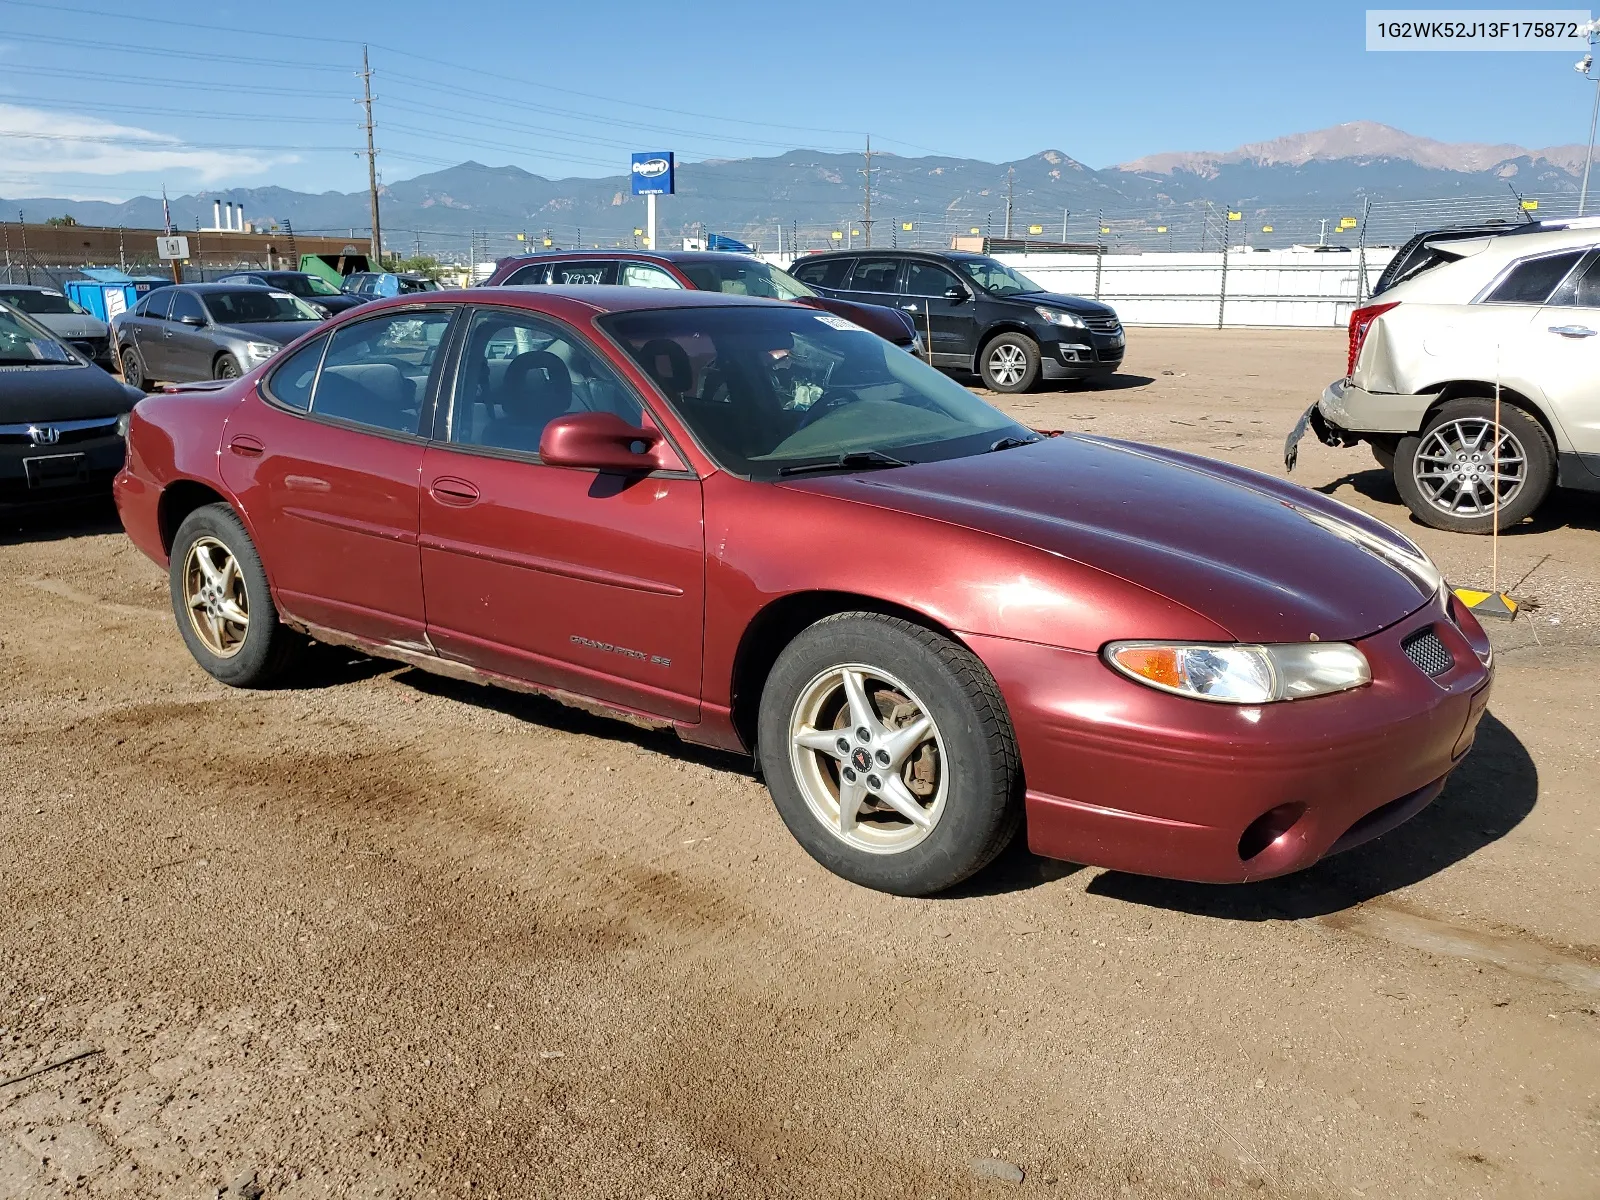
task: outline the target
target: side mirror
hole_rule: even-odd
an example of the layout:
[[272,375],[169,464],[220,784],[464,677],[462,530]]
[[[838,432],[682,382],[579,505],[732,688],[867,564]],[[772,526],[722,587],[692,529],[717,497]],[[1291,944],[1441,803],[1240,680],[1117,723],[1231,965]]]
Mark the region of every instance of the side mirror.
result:
[[954,285],[947,289],[944,294],[944,298],[955,303],[960,303],[965,301],[970,298],[971,293],[965,288],[959,285]]
[[548,465],[593,469],[609,473],[642,474],[659,469],[683,469],[676,454],[658,430],[629,425],[613,412],[590,412],[564,415],[553,420],[543,429],[539,449],[540,458]]
[[187,315],[179,318],[179,323],[192,327],[203,327],[206,323],[203,317],[192,315]]

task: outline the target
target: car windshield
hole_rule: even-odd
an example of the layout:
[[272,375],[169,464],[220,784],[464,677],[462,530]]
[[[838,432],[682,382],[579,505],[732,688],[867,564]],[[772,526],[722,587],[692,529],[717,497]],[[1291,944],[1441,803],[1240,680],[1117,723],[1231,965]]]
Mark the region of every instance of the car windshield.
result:
[[1020,273],[992,258],[956,259],[958,266],[981,288],[990,293],[1000,295],[1015,295],[1035,293],[1045,290],[1036,283]]
[[269,285],[304,298],[312,298],[320,296],[341,296],[341,292],[321,278],[310,274],[284,274],[265,277]]
[[[835,316],[793,306],[687,307],[610,314],[599,322],[656,383],[707,451],[730,473],[768,480],[808,465],[839,463],[842,456],[885,455],[906,463],[961,457],[990,449],[1002,438],[1034,436],[955,382],[887,342]],[[858,458],[840,464],[842,470],[860,463]]]
[[0,365],[11,366],[23,365],[72,364],[80,361],[67,347],[40,327],[13,311],[0,306]]
[[203,293],[203,301],[213,320],[220,324],[232,324],[320,320],[321,315],[302,300],[286,292],[259,289]]
[[83,314],[84,310],[75,305],[59,292],[40,289],[0,289],[0,301],[22,312],[32,315],[60,315]]
[[815,292],[787,273],[756,260],[730,256],[727,260],[687,262],[679,262],[677,266],[699,290],[783,300],[794,300],[816,296]]

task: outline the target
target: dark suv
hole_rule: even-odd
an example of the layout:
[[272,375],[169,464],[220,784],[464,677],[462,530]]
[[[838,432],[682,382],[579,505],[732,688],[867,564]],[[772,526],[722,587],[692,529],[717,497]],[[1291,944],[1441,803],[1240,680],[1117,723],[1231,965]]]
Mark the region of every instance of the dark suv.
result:
[[912,316],[922,331],[932,365],[980,374],[986,386],[999,393],[1028,391],[1039,379],[1082,380],[1113,374],[1124,357],[1125,339],[1119,319],[1112,307],[1092,300],[1050,292],[994,258],[967,252],[873,251],[815,253],[792,264],[791,275],[825,295],[873,304],[897,306]]

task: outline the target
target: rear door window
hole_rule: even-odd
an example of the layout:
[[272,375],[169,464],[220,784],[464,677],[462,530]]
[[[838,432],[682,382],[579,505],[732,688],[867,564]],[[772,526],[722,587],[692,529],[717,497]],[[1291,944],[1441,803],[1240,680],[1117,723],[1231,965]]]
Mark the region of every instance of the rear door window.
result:
[[1486,303],[1534,305],[1543,305],[1582,257],[1585,251],[1576,250],[1570,252],[1545,256],[1525,261],[1515,266],[1486,298]]
[[896,279],[901,261],[894,258],[863,258],[857,260],[848,285],[850,291],[887,294],[896,292]]
[[315,384],[310,410],[315,414],[349,421],[383,430],[416,435],[422,410],[440,357],[439,351],[452,316],[448,310],[404,311],[344,326],[333,334]]
[[671,275],[660,267],[651,264],[630,262],[621,264],[617,282],[625,286],[681,290],[682,285]]
[[789,273],[794,277],[809,286],[828,289],[842,289],[852,260],[845,258],[840,259],[820,259],[800,262],[793,265]]
[[1568,275],[1547,300],[1549,306],[1600,308],[1600,254],[1591,251],[1585,264]]
[[544,262],[526,264],[516,270],[504,280],[504,286],[517,286],[540,285],[546,283],[546,274],[549,264]]
[[172,302],[173,290],[164,288],[149,293],[136,307],[134,314],[154,319],[166,319]]

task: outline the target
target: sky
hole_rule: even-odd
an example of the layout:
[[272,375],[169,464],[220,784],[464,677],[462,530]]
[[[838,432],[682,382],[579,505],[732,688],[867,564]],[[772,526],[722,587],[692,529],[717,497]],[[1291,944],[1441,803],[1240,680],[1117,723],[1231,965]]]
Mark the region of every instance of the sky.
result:
[[1547,146],[1585,141],[1594,90],[1572,71],[1572,53],[1368,53],[1362,5],[1306,0],[1023,6],[992,22],[973,2],[813,0],[801,6],[702,0],[536,4],[498,0],[272,0],[142,0],[136,7],[107,0],[0,0],[0,196],[98,199],[275,185],[303,191],[355,191],[366,185],[358,104],[362,42],[370,44],[379,165],[391,182],[466,160],[517,166],[551,178],[624,174],[630,150],[675,150],[681,159],[762,157],[792,148],[858,150],[870,134],[874,148],[911,156],[933,152],[1003,162],[1053,147],[1097,169],[1165,150],[1218,150],[1360,118],[1441,140]]

